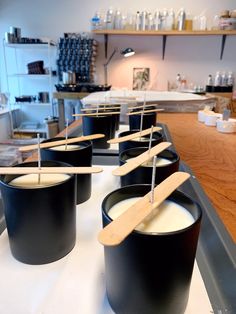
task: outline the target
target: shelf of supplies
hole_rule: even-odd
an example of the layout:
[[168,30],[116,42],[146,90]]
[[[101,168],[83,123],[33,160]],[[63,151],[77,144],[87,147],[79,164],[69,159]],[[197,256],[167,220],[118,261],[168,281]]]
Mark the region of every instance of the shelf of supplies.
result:
[[51,106],[51,103],[34,102],[33,101],[31,102],[15,102],[14,105],[17,106],[21,106],[23,105],[35,107],[33,106]]
[[158,31],[152,30],[153,31],[144,30],[146,31],[124,30],[107,30],[103,29],[105,30],[94,30],[93,33],[99,35],[104,35],[105,51],[105,58],[107,58],[108,35],[115,35],[138,36],[162,36],[163,45],[162,46],[162,58],[164,61],[165,54],[166,42],[167,36],[217,36],[222,36],[220,59],[222,59],[226,40],[226,37],[229,35],[236,36],[236,30],[216,30],[194,31],[189,31],[185,30],[181,31],[172,30],[168,31],[156,30]]
[[20,77],[35,78],[49,78],[52,76],[49,74],[29,74],[23,73],[20,73],[16,74],[9,74],[8,77]]
[[14,48],[22,49],[20,48],[27,49],[25,48],[32,49],[38,48],[41,49],[47,49],[49,47],[56,47],[56,45],[52,43],[34,43],[36,44],[30,43],[5,43],[5,47]]
[[47,132],[45,128],[40,128],[32,129],[28,128],[30,129],[26,128],[15,128],[14,131],[16,133],[45,133]]

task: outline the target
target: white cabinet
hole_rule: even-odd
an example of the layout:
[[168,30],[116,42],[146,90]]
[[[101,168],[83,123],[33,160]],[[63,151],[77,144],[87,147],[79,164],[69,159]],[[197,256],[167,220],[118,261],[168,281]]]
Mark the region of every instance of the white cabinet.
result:
[[8,44],[4,42],[3,44],[4,50],[4,58],[6,73],[6,81],[8,92],[10,96],[10,102],[11,108],[18,109],[15,119],[14,132],[35,133],[42,133],[44,136],[46,132],[46,127],[44,120],[46,117],[54,115],[52,96],[56,78],[52,74],[52,69],[55,69],[56,55],[56,46],[50,43],[44,43],[30,44],[26,43]]

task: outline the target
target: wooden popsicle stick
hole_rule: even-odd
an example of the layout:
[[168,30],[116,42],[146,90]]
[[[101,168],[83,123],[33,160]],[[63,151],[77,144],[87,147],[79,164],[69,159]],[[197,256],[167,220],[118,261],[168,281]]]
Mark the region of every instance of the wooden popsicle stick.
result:
[[161,111],[164,111],[164,109],[162,108],[158,109],[146,110],[143,111],[133,112],[128,112],[127,115],[129,115],[127,116],[140,114],[145,113],[143,114],[148,113]]
[[[112,107],[103,107],[99,106],[98,109],[98,113],[100,109],[101,110],[110,110],[113,109],[111,110],[115,109],[119,109],[121,108],[116,106]],[[96,107],[92,107],[94,108],[89,108],[81,109],[82,112],[91,111],[96,111]]]
[[137,109],[141,108],[145,108],[159,106],[159,104],[150,104],[148,105],[147,105],[143,106],[145,105],[133,106],[128,106],[128,110]]
[[101,113],[101,112],[96,113],[98,112],[90,113],[84,113],[74,114],[71,116],[82,116],[80,117],[87,116],[99,116],[100,114],[100,116],[104,115],[102,116],[107,115],[113,115],[120,114],[120,110],[119,112],[117,111],[113,111],[115,112],[105,112]]
[[168,148],[172,144],[169,142],[161,142],[153,147],[149,150],[148,150],[134,158],[131,161],[127,161],[126,163],[121,166],[117,168],[112,171],[112,174],[116,176],[123,176],[135,169],[142,164],[155,156],[164,150]]
[[33,173],[38,174],[47,174],[45,173],[54,174],[58,173],[73,174],[89,174],[102,172],[104,170],[100,167],[41,167],[40,169],[37,167],[0,167],[0,174],[29,174]]
[[112,99],[118,99],[121,100],[119,99],[126,100],[137,100],[137,97],[133,96],[111,96],[107,98]]
[[[69,144],[83,141],[96,139],[101,138],[102,138],[106,135],[102,134],[93,134],[91,135],[78,137],[69,139],[66,142],[66,138],[65,140],[51,141],[53,142],[43,143],[40,144],[40,148],[48,148],[66,144],[66,143]],[[22,152],[37,149],[38,145],[36,144],[32,145],[30,145],[18,148],[20,149],[18,150]]]
[[[113,138],[113,139],[106,141],[111,144],[121,143],[130,140],[147,135],[151,133],[152,129],[152,128],[148,128],[150,129],[146,129],[140,132],[138,132],[125,136],[117,138]],[[162,130],[162,128],[160,127],[153,127],[153,133],[154,132]]]
[[154,190],[154,201],[152,204],[150,201],[150,197],[151,191],[139,200],[122,214],[101,230],[98,236],[98,239],[101,244],[108,246],[114,246],[119,244],[146,218],[151,214],[153,210],[157,208],[168,196],[190,177],[189,173],[181,172],[176,172],[170,176],[159,184]]

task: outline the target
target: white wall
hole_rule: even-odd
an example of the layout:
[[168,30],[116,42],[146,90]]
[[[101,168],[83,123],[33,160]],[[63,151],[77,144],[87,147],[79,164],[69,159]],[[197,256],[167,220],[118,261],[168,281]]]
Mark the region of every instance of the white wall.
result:
[[[150,67],[151,79],[150,88],[159,90],[166,89],[168,80],[174,80],[177,73],[185,74],[189,82],[196,84],[205,84],[208,74],[214,74],[218,70],[232,70],[236,75],[236,60],[235,56],[236,46],[236,36],[228,36],[227,38],[223,60],[219,59],[221,40],[221,36],[203,37],[168,37],[165,60],[162,60],[162,37],[142,37],[109,36],[109,55],[116,46],[120,49],[131,45],[138,53],[133,57],[126,59],[117,54],[109,66],[109,82],[115,87],[132,87],[132,67]],[[34,1],[26,0],[0,0],[0,33],[2,38],[10,26],[22,27],[22,36],[29,37],[40,37],[45,36],[56,40],[66,32],[88,32],[90,28],[90,19],[97,9],[105,11],[110,6],[117,9],[117,1],[111,0],[102,0],[98,2],[89,0],[85,1],[77,0],[38,0]],[[120,9],[124,11],[135,12],[141,10],[153,11],[157,9],[172,8],[177,12],[180,7],[185,7],[186,11],[196,16],[205,10],[209,23],[214,15],[225,9],[236,9],[235,0],[200,0],[196,1],[178,0],[159,0],[159,2],[152,0],[147,1],[135,0],[126,1],[120,0],[118,4]],[[95,36],[99,43],[99,55],[97,61],[97,83],[103,83],[103,69],[104,57],[103,36]],[[1,54],[2,92],[5,88],[3,59]]]

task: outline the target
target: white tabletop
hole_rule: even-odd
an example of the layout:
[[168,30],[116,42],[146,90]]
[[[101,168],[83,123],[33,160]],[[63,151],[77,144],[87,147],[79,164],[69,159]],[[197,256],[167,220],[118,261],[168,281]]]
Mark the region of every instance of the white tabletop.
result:
[[[11,314],[113,314],[107,301],[105,293],[103,247],[97,242],[97,235],[101,227],[101,203],[105,196],[111,191],[119,187],[119,178],[111,175],[112,166],[103,166],[104,172],[92,176],[92,197],[86,202],[77,206],[77,240],[74,249],[65,257],[55,262],[44,265],[27,265],[17,261],[11,256],[6,230],[0,237],[0,313]],[[206,292],[205,287],[196,263],[195,264],[189,299],[186,314],[196,314],[200,313],[205,314],[212,313],[212,309]]]
[[123,90],[112,90],[104,92],[98,92],[92,93],[82,99],[82,102],[84,105],[102,102],[117,103],[127,103],[123,100],[118,99],[122,97],[126,98],[135,97],[137,102],[142,102],[146,99],[146,102],[153,102],[157,101],[164,102],[181,101],[179,102],[194,101],[203,101],[210,98],[203,96],[199,95],[190,93],[172,92],[166,91],[145,91]]

